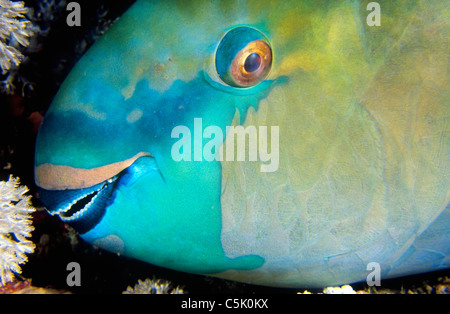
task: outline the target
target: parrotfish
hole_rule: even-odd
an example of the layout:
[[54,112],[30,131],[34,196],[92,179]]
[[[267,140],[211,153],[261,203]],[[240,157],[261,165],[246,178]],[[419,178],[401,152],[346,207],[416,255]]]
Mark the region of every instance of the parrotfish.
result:
[[35,162],[35,179],[41,199],[49,211],[74,227],[84,240],[107,250],[178,271],[208,275],[255,284],[282,287],[320,287],[366,281],[378,265],[380,280],[448,268],[450,264],[450,178],[449,23],[450,9],[446,1],[428,0],[368,1],[288,0],[208,1],[138,0],[81,58],[65,80],[46,113],[38,135]]

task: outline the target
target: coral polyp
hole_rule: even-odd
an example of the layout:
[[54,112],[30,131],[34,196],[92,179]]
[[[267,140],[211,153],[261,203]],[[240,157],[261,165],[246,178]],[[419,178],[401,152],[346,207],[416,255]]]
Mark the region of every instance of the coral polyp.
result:
[[138,279],[138,283],[133,287],[128,287],[126,291],[123,292],[123,294],[183,294],[185,293],[182,288],[178,287],[178,286],[174,288],[170,282],[164,280],[158,279],[150,279],[148,278],[143,281]]
[[25,186],[21,186],[18,178],[10,176],[9,181],[0,181],[0,286],[12,281],[14,278],[14,274],[21,274],[21,269],[20,265],[28,261],[27,255],[33,252],[35,247],[34,243],[29,239],[34,228],[32,224],[32,218],[31,214],[36,210],[31,204],[31,196],[26,194],[29,189]]

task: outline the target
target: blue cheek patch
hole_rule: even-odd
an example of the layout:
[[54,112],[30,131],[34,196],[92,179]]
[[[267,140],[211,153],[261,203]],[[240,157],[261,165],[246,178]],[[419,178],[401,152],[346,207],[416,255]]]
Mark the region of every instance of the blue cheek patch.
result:
[[103,246],[107,249],[115,248],[124,254],[156,264],[184,271],[198,273],[215,273],[233,269],[254,269],[263,265],[264,260],[261,256],[248,255],[233,259],[226,257],[221,245],[221,166],[218,161],[175,162],[171,155],[171,147],[178,140],[171,137],[172,128],[182,125],[194,130],[194,118],[203,118],[203,129],[211,125],[219,126],[226,135],[226,126],[230,125],[237,109],[241,112],[242,123],[249,106],[258,109],[259,101],[267,95],[273,86],[284,81],[266,81],[243,94],[216,89],[205,80],[205,74],[201,71],[195,79],[189,82],[175,81],[169,90],[163,93],[152,90],[145,79],[136,84],[132,97],[125,99],[106,86],[99,84],[82,84],[81,103],[91,103],[91,99],[98,99],[98,95],[105,97],[93,115],[81,110],[52,111],[46,118],[40,134],[41,149],[38,155],[37,164],[47,162],[81,168],[91,168],[101,166],[129,158],[140,152],[149,152],[154,157],[141,157],[111,180],[86,189],[59,191],[42,191],[42,198],[54,214],[58,214],[64,219],[77,215],[71,222],[87,241]]
[[[170,154],[170,148],[173,143],[171,132],[175,126],[184,125],[193,129],[194,118],[202,118],[204,126],[213,125],[220,127],[225,135],[226,126],[231,124],[236,108],[240,111],[241,123],[245,120],[246,113],[249,107],[258,108],[259,101],[266,96],[275,85],[285,83],[287,79],[281,78],[276,81],[264,81],[250,90],[227,87],[226,91],[220,90],[206,82],[204,73],[200,72],[196,79],[188,82],[175,81],[171,88],[162,94],[150,88],[147,80],[141,80],[136,84],[133,96],[126,100],[120,95],[101,83],[83,84],[78,88],[86,89],[79,93],[82,97],[78,101],[83,104],[91,104],[98,99],[98,95],[104,95],[100,106],[95,106],[94,115],[78,109],[61,111],[53,110],[46,115],[37,140],[36,165],[47,163],[83,168],[91,168],[126,159],[140,151],[150,152],[154,155],[165,152]],[[130,123],[127,119],[134,112],[140,112],[139,118]]]

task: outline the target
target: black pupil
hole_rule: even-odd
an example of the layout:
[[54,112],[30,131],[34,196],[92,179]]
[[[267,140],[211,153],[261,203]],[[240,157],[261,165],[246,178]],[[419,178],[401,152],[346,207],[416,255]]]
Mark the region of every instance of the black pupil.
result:
[[251,53],[246,59],[244,65],[244,69],[248,72],[253,72],[257,70],[260,66],[261,62],[261,58],[259,54],[255,53]]

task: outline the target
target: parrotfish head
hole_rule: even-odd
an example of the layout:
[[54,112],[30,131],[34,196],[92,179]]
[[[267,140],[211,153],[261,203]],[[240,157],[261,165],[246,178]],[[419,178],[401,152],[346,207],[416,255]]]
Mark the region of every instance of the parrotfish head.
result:
[[[406,7],[401,13],[391,4],[385,3],[386,25],[374,30],[366,24],[367,3],[294,1],[140,1],[135,3],[82,58],[68,76],[47,112],[37,139],[35,175],[41,198],[49,211],[75,227],[84,239],[103,248],[172,269],[276,286],[320,286],[365,280],[368,262],[379,262],[386,277],[447,267],[449,251],[448,230],[433,243],[417,242],[421,234],[448,227],[449,155],[449,134],[443,135],[449,114],[446,76],[431,60],[441,57],[445,42],[435,25],[449,23],[439,18],[440,4],[434,2],[420,24],[412,18],[421,2]],[[234,137],[232,130],[243,130],[244,153],[239,156],[239,136]],[[394,20],[405,17],[410,22],[396,28]],[[410,52],[402,47],[415,42],[421,44]],[[418,55],[423,62],[420,67],[414,60]],[[420,79],[411,78],[411,73],[420,73]],[[414,94],[419,87],[422,95]]]

